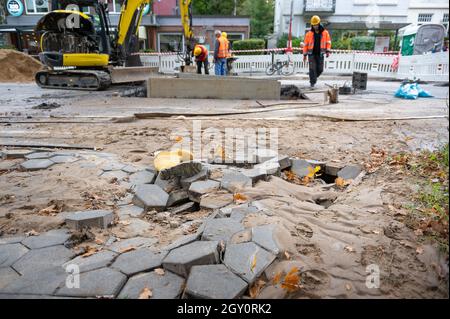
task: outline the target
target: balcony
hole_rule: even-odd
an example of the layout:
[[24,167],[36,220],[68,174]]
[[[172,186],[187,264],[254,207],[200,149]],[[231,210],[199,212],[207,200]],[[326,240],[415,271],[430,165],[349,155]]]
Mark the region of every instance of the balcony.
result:
[[308,14],[334,13],[335,12],[336,0],[305,0],[304,5],[304,12]]

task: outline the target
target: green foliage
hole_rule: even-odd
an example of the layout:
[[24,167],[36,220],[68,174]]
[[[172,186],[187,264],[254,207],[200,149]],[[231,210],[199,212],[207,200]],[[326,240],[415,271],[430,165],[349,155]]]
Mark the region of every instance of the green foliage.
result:
[[332,41],[332,49],[343,50],[350,50],[351,48],[351,39],[349,38],[343,38],[345,39],[341,39],[334,41]]
[[5,24],[6,22],[6,0],[0,0],[0,24]]
[[375,39],[374,37],[364,36],[359,36],[351,39],[351,46],[352,50],[374,50],[375,43]]
[[[284,34],[278,39],[277,44],[277,48],[287,48],[288,34]],[[298,37],[300,38],[295,37],[292,37],[292,45],[295,49],[296,47],[298,48],[303,40],[303,37]]]
[[250,16],[251,32],[251,38],[265,38],[269,35],[273,33],[274,7],[274,0],[243,0],[239,7],[239,13],[242,15],[246,15]]
[[[265,49],[266,45],[265,40],[263,39],[248,39],[246,40],[242,40],[233,42],[233,50],[252,50]],[[252,54],[263,54],[262,52],[260,53],[239,53],[239,55]]]
[[3,49],[7,49],[16,50],[18,49],[14,46],[12,45],[0,45],[0,50]]
[[[234,10],[235,0],[193,0],[192,5],[193,15],[232,15]],[[243,0],[237,0],[236,5],[238,6],[242,4]]]

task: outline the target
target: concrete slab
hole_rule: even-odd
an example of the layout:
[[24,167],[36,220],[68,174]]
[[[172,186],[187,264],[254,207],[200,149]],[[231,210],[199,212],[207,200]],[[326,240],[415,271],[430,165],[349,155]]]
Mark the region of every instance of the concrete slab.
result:
[[241,191],[247,187],[252,187],[253,182],[251,178],[237,171],[229,171],[225,172],[221,180],[221,188],[225,189],[233,193],[237,193],[237,192]]
[[194,78],[190,79],[180,78],[151,78],[147,80],[147,97],[152,98],[193,98],[234,99],[255,99],[280,100],[281,84],[275,80],[240,78],[227,78],[223,77],[219,78],[212,77],[210,78]]
[[210,219],[205,222],[205,228],[202,235],[202,240],[227,241],[236,233],[245,229],[238,221],[228,218],[216,218],[214,219]]
[[233,203],[234,199],[233,194],[229,193],[225,191],[217,191],[215,192],[209,193],[202,196],[201,199],[200,203],[200,207],[206,209],[219,209]]
[[189,196],[191,200],[196,202],[200,202],[202,195],[209,193],[216,190],[220,188],[220,183],[216,181],[211,180],[207,180],[205,181],[197,181],[192,183],[189,188]]
[[4,268],[0,268],[0,291],[3,291],[1,290],[12,282],[19,279],[20,277],[20,275],[10,267],[6,267]]
[[33,160],[28,160],[19,165],[24,170],[30,171],[34,171],[48,168],[55,164],[55,163],[48,159],[31,159]]
[[118,241],[106,246],[105,248],[117,253],[122,253],[122,251],[133,247],[134,248],[136,249],[142,247],[148,247],[153,246],[156,242],[157,244],[158,240],[154,238],[139,237],[135,237],[129,239]]

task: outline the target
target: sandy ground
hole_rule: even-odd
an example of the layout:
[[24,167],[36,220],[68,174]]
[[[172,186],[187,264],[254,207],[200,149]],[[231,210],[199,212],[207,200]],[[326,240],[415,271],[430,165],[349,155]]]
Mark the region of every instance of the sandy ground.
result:
[[[388,167],[383,168],[366,176],[362,183],[347,191],[336,191],[334,204],[326,209],[309,199],[326,192],[319,188],[298,186],[276,179],[268,183],[262,183],[245,194],[251,198],[261,200],[274,214],[273,219],[287,228],[295,240],[294,262],[300,263],[304,273],[304,289],[293,297],[348,298],[375,298],[384,297],[407,298],[448,298],[448,256],[443,256],[436,247],[430,244],[423,245],[423,254],[417,254],[418,241],[413,231],[407,228],[392,207],[399,207],[410,202],[410,194],[417,190],[413,180]],[[32,85],[0,84],[0,143],[45,143],[86,145],[117,156],[118,160],[143,167],[152,166],[153,152],[170,148],[174,143],[173,137],[180,130],[192,130],[193,120],[188,114],[195,112],[212,113],[234,110],[250,110],[261,106],[255,101],[228,101],[125,98],[118,96],[119,87],[105,92],[43,91]],[[302,108],[234,116],[200,117],[202,129],[215,128],[222,132],[227,128],[278,128],[278,152],[291,156],[344,163],[368,163],[372,146],[385,150],[389,155],[434,148],[448,141],[448,110],[445,99],[448,95],[448,86],[422,85],[437,98],[408,101],[396,99],[392,96],[399,83],[394,82],[370,81],[367,94],[340,97],[340,103]],[[60,226],[65,214],[52,216],[38,215],[39,211],[57,202],[64,206],[63,211],[72,211],[94,207],[116,207],[124,194],[122,186],[97,178],[98,168],[80,167],[81,163],[77,165],[58,165],[50,170],[27,173],[14,170],[0,175],[0,229],[5,232],[23,233],[31,230],[42,231]],[[155,220],[147,220],[153,225],[148,236],[159,236],[161,246],[195,229],[174,229]],[[120,124],[109,119],[118,117],[127,118],[136,113],[155,111],[186,115],[182,118],[135,120]],[[382,289],[371,290],[365,287],[366,266],[374,263],[380,266]],[[268,286],[260,295],[267,297],[285,297],[284,292]],[[206,216],[208,212],[199,212],[185,217],[179,222],[195,222]],[[61,106],[51,110],[31,109],[43,102],[56,102]],[[332,121],[317,117],[325,115],[345,119],[379,119],[379,121]],[[126,232],[119,226],[97,236],[106,238],[112,233],[126,238]],[[311,102],[321,103],[323,98],[321,94],[310,94]],[[263,224],[268,221],[250,218],[247,223]],[[406,117],[431,117],[437,118],[409,120],[400,120]],[[289,81],[284,82],[305,85],[304,81]],[[263,104],[271,104],[275,101],[258,101]],[[337,80],[323,81],[334,85]],[[381,120],[389,117],[397,120]]]

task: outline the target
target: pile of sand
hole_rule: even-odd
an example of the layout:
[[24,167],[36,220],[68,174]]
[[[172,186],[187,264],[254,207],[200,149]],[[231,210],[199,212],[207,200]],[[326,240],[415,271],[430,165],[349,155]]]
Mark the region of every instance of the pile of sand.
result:
[[42,69],[42,65],[39,61],[32,57],[28,55],[18,51],[7,49],[0,49],[0,82],[30,82],[34,81],[34,75],[38,70]]

